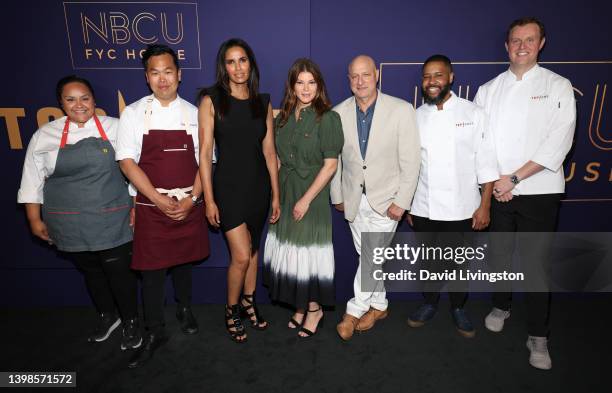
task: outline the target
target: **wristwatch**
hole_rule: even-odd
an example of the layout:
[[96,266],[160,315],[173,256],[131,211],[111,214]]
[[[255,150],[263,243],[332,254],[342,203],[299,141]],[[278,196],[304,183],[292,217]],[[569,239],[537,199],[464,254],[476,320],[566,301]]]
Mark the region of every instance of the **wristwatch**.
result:
[[191,199],[193,205],[196,205],[198,201],[199,198],[197,196],[193,195],[192,195],[190,199]]
[[510,177],[510,181],[515,185],[517,185],[519,184],[521,180],[519,178],[516,174],[512,174]]

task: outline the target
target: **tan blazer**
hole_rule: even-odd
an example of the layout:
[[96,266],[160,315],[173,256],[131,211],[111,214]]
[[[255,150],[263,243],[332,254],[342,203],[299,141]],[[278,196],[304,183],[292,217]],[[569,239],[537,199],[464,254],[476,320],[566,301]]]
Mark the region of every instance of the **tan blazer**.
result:
[[370,131],[365,159],[362,159],[359,147],[356,114],[356,103],[354,97],[349,98],[333,108],[341,117],[345,141],[339,161],[338,169],[331,183],[331,198],[332,204],[344,203],[345,218],[352,223],[358,212],[362,191],[362,186],[366,186],[366,196],[372,208],[381,215],[385,215],[391,203],[409,211],[417,183],[420,166],[420,145],[414,108],[407,102],[398,98],[384,94],[379,91]]

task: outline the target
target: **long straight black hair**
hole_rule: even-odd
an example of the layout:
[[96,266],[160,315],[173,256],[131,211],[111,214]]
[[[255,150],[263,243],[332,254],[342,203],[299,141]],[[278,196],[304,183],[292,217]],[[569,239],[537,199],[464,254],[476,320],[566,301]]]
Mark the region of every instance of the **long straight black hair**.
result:
[[263,117],[265,113],[259,94],[259,71],[253,50],[245,41],[239,38],[231,38],[222,43],[217,53],[216,60],[216,84],[210,88],[204,88],[199,92],[198,103],[205,95],[217,94],[219,98],[219,108],[215,108],[216,114],[219,118],[223,118],[228,112],[230,108],[230,100],[231,90],[229,82],[229,76],[226,69],[225,58],[226,52],[233,47],[239,47],[244,50],[248,58],[250,66],[250,70],[247,84],[249,95],[249,101],[253,117],[258,118]]

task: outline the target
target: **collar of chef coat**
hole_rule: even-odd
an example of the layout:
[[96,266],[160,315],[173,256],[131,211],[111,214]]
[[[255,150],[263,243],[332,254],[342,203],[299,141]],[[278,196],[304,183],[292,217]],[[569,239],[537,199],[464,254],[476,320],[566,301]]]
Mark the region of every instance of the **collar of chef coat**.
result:
[[[84,127],[81,128],[97,127],[96,126],[93,115],[86,123],[85,121]],[[69,130],[78,129],[78,124],[71,119],[70,120]],[[65,119],[62,123],[62,126],[65,122]]]
[[177,93],[177,97],[174,100],[169,103],[167,107],[163,107],[161,103],[155,96],[156,95],[152,95],[153,100],[152,101],[152,109],[164,108],[165,109],[172,109],[172,110],[176,109],[180,109],[181,101],[182,101],[179,95]]
[[536,63],[533,67],[523,74],[523,75],[521,80],[517,80],[517,78],[515,74],[509,68],[506,75],[506,79],[509,81],[514,82],[519,82],[531,79],[536,77],[539,75],[540,69],[539,65]]

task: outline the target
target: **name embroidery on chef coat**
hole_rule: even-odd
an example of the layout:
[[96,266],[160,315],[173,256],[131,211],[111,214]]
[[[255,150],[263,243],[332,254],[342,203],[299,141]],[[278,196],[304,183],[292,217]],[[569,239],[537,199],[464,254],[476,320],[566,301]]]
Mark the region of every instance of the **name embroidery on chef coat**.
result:
[[465,121],[463,122],[456,123],[456,127],[466,127],[473,126],[474,124],[473,120],[472,122],[468,121]]
[[531,99],[534,100],[543,100],[548,98],[548,95],[537,95],[535,96],[531,96]]

